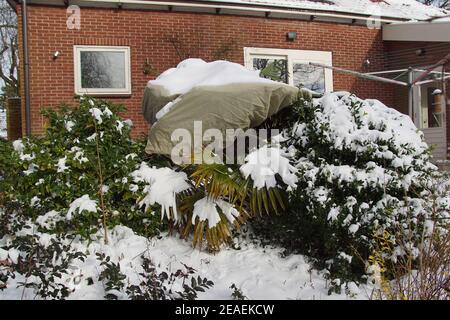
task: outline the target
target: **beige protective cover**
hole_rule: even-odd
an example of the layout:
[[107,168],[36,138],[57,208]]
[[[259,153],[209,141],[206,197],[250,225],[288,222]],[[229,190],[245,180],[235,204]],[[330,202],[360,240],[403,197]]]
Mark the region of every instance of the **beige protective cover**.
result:
[[149,154],[158,154],[171,155],[172,149],[177,143],[171,141],[172,132],[180,128],[187,129],[193,138],[194,126],[194,121],[202,121],[202,131],[214,128],[220,130],[225,138],[226,129],[244,129],[257,127],[268,118],[295,102],[298,96],[299,89],[288,85],[275,83],[243,83],[218,86],[207,86],[197,87],[182,96],[180,101],[175,104],[170,111],[163,116],[159,121],[155,122],[155,115],[165,104],[177,98],[177,96],[167,96],[156,87],[146,89],[143,101],[143,112],[146,119],[152,126],[149,132],[147,145],[145,151]]
[[176,98],[181,95],[177,94],[173,95],[168,92],[164,87],[151,85],[145,88],[144,94],[142,102],[142,112],[144,117],[149,124],[153,124],[157,121],[156,116],[157,112],[161,110],[166,104],[176,99]]

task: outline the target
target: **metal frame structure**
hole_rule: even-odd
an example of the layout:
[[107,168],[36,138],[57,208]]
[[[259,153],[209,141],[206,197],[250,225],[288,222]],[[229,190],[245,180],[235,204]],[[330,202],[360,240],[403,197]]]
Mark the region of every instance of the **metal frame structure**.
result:
[[[445,72],[445,65],[450,62],[450,53],[448,55],[425,70],[411,67],[406,69],[390,70],[366,73],[363,73],[342,68],[316,63],[308,63],[312,66],[335,70],[335,71],[352,75],[360,78],[408,87],[409,89],[409,114],[413,121],[415,121],[413,112],[414,100],[414,96],[413,92],[415,87],[432,82],[441,82],[442,91],[445,97],[446,95],[446,90],[445,81],[450,78],[450,73]],[[395,79],[391,79],[380,76],[386,74],[392,74],[394,73],[401,73],[397,78],[404,75],[408,75],[408,81],[406,82]],[[430,74],[441,74],[441,77],[433,79],[425,80]],[[422,74],[418,77],[414,79],[414,72],[421,72]],[[445,99],[444,106],[445,110],[447,107],[447,99]],[[435,71],[436,69],[442,67],[442,71]]]
[[[423,85],[434,82],[440,82],[443,96],[443,114],[442,133],[444,137],[444,146],[448,153],[447,128],[447,117],[446,113],[448,103],[446,87],[446,80],[450,79],[450,72],[446,72],[445,67],[450,63],[450,54],[447,54],[444,58],[424,70],[423,68],[411,67],[402,69],[381,71],[364,73],[326,65],[317,63],[309,63],[310,65],[321,68],[330,69],[339,72],[352,75],[361,78],[369,80],[392,84],[408,88],[408,113],[414,123],[419,127],[422,127],[419,123],[421,118],[420,114],[416,114],[417,108],[415,108],[416,90]],[[399,78],[407,76],[407,81],[400,81]],[[421,128],[424,132],[435,128]],[[430,75],[437,75],[435,78],[427,79]],[[384,75],[393,77],[392,78],[382,77]],[[415,76],[418,72],[420,75],[416,77]],[[441,68],[440,72],[435,70]]]

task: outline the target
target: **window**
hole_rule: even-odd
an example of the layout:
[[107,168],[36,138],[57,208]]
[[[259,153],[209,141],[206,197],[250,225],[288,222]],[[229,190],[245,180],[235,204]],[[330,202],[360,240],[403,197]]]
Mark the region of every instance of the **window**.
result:
[[74,46],[75,90],[76,94],[101,95],[126,95],[131,94],[130,57],[130,51],[129,47],[83,46]]
[[246,67],[255,70],[260,70],[262,77],[296,86],[303,87],[316,92],[321,93],[333,91],[333,87],[332,70],[310,65],[310,62],[318,63],[332,66],[332,52],[283,49],[253,48],[244,48],[245,62]]
[[260,77],[266,78],[285,83],[288,83],[288,79],[287,60],[282,58],[274,59],[270,58],[258,57],[253,57],[253,69],[262,71],[260,73]]
[[302,63],[294,63],[293,68],[293,77],[294,85],[298,87],[298,86],[303,87],[316,92],[321,93],[325,93],[325,72],[324,68],[319,68],[308,64]]

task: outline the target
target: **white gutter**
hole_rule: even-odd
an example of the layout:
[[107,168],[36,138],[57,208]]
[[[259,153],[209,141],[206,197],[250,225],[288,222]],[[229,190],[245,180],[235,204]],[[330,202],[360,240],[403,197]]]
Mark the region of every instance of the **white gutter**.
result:
[[[179,2],[157,1],[127,0],[71,0],[69,5],[76,5],[88,7],[120,7],[124,9],[173,10],[171,11],[188,11],[203,12],[225,14],[246,14],[278,18],[295,18],[304,17],[308,19],[312,16],[316,18],[335,19],[343,19],[353,21],[367,21],[385,23],[393,23],[406,20],[400,18],[394,19],[355,14],[344,14],[314,10],[291,9],[293,10],[271,8],[218,4],[194,3]],[[29,0],[30,4],[38,4],[61,5],[65,3],[60,0]]]

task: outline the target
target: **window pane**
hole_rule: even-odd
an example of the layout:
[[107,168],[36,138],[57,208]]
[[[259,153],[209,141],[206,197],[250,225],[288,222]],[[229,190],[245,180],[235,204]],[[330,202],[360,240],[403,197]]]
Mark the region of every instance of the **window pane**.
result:
[[287,59],[280,59],[258,58],[253,58],[253,68],[256,70],[260,70],[260,77],[267,78],[279,82],[288,83]]
[[82,88],[126,88],[125,69],[125,52],[97,51],[81,51],[80,55],[81,57],[81,80]]
[[307,89],[320,93],[325,93],[325,73],[324,68],[315,67],[308,64],[294,63],[293,68],[293,78],[295,86],[300,86]]

